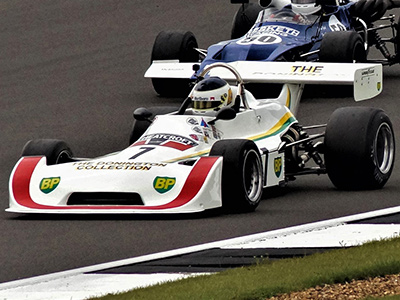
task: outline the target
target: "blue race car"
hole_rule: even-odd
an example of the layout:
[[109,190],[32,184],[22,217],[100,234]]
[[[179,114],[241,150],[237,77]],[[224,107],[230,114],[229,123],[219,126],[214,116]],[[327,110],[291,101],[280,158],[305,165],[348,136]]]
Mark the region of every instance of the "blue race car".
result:
[[[399,6],[396,0],[361,0],[357,2],[344,2],[338,3],[334,0],[293,0],[289,2],[285,0],[261,0],[257,3],[249,3],[243,0],[231,0],[232,3],[243,3],[234,18],[230,40],[220,42],[211,46],[206,50],[199,49],[195,36],[189,31],[161,31],[156,38],[152,52],[152,64],[145,76],[151,78],[156,92],[164,96],[174,96],[187,95],[190,90],[189,83],[195,80],[197,74],[210,64],[222,62],[228,63],[236,61],[262,61],[293,62],[298,61],[332,63],[368,62],[390,65],[400,62],[398,51],[400,42],[399,27],[394,15],[384,16],[388,10]],[[369,49],[372,45],[376,47],[382,55],[382,59],[373,59],[369,57]],[[196,64],[195,68],[188,69],[186,64],[182,64],[179,68],[173,67],[166,67],[166,62],[173,63],[186,63],[190,62]],[[389,32],[390,38],[382,38],[380,34]],[[166,76],[165,67],[170,71]],[[374,25],[379,22],[385,22],[385,24]],[[159,61],[164,63],[161,68]]]

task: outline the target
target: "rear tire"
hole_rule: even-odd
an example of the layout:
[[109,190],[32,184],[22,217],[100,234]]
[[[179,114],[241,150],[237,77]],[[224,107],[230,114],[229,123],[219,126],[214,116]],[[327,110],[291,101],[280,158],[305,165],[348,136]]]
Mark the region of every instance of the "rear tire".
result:
[[36,140],[31,140],[26,143],[23,149],[21,156],[45,156],[47,160],[47,165],[54,165],[73,161],[72,158],[73,154],[69,146],[63,141],[55,139],[38,139]]
[[379,0],[359,0],[354,3],[353,9],[353,16],[361,18],[364,21],[369,25],[373,22],[378,20],[385,15],[386,11],[389,9],[389,5],[391,1]]
[[388,116],[381,110],[373,108],[361,107],[348,107],[338,109],[333,113],[327,125],[325,137],[325,158],[327,173],[333,184],[339,189],[347,190],[378,189],[383,187],[386,183],[391,175],[394,163],[395,153],[395,144],[394,135],[391,122]]
[[210,152],[210,156],[223,156],[222,187],[222,197],[223,209],[229,212],[249,212],[254,211],[259,204],[261,200],[263,189],[263,179],[261,158],[257,147],[253,141],[247,140],[220,140],[214,144]]
[[[198,48],[197,40],[191,31],[162,31],[157,36],[154,43],[151,56],[151,61],[158,60],[179,60],[179,62],[190,62],[197,63],[199,60],[199,53],[194,48]],[[152,78],[153,87],[158,94],[162,96],[178,97],[187,95],[190,91],[190,79],[178,79]]]
[[232,27],[231,35],[231,39],[236,39],[241,37],[245,35],[251,28],[255,23],[258,17],[259,12],[264,9],[261,6],[255,3],[248,3],[241,6],[236,13],[233,20]]

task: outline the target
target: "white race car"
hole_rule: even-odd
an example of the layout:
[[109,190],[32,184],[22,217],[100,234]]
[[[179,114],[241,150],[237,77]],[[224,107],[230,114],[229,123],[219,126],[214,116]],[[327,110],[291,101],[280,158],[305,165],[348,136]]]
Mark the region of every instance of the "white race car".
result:
[[[207,67],[198,79],[211,75],[223,78],[229,82],[233,95],[233,106],[222,108],[213,115],[196,113],[190,106],[192,100],[189,96],[178,110],[165,114],[163,108],[150,109],[140,108],[134,112],[135,120],[131,136],[131,145],[122,151],[93,159],[75,159],[70,149],[62,140],[32,140],[25,145],[22,156],[12,171],[9,184],[10,198],[8,211],[19,213],[106,214],[143,213],[192,213],[221,207],[230,212],[244,212],[253,211],[261,201],[264,188],[284,185],[296,176],[306,174],[328,174],[334,185],[341,189],[370,189],[383,187],[389,178],[393,167],[395,147],[393,130],[389,118],[382,110],[362,107],[348,107],[339,109],[332,114],[328,124],[306,127],[300,125],[295,116],[303,84],[309,81],[338,84],[354,84],[355,99],[367,99],[380,93],[382,81],[381,64],[340,64],[340,70],[333,64],[303,63],[267,63],[238,62],[230,64],[218,63]],[[285,82],[279,97],[270,99],[256,99],[245,87],[244,82],[275,82]],[[312,135],[311,130],[321,130]]]

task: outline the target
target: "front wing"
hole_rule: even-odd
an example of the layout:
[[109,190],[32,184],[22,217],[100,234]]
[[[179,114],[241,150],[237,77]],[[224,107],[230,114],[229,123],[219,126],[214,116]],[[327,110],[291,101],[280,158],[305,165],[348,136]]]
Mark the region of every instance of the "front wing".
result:
[[[221,194],[222,157],[202,157],[192,166],[184,166],[176,164],[168,164],[161,173],[159,169],[155,172],[150,170],[145,173],[124,172],[105,170],[88,171],[86,174],[78,173],[71,174],[69,179],[62,171],[57,173],[57,169],[68,168],[67,164],[52,166],[46,166],[46,157],[22,157],[15,166],[10,177],[9,187],[10,207],[5,211],[20,213],[82,214],[124,214],[137,213],[144,214],[151,213],[155,214],[168,213],[189,213],[198,212],[222,206]],[[143,200],[141,205],[113,204],[109,202],[105,205],[81,204],[68,204],[68,198],[76,192],[83,192],[88,193],[105,193],[110,194],[130,191],[134,192],[138,191]],[[161,175],[165,178],[180,178],[185,177],[180,184],[176,183],[174,190],[166,192],[157,196],[153,196],[156,175]],[[151,178],[151,182],[147,186],[143,183],[146,178]],[[93,182],[100,181],[99,177],[107,177],[96,186]],[[78,180],[82,181],[83,185],[72,184]],[[174,174],[174,170],[178,173],[181,167],[185,170],[179,174]],[[133,187],[126,183],[131,182]],[[68,183],[63,187],[63,182]],[[135,176],[130,178],[126,176]],[[58,176],[61,172],[62,176]],[[47,196],[49,200],[45,200]]]

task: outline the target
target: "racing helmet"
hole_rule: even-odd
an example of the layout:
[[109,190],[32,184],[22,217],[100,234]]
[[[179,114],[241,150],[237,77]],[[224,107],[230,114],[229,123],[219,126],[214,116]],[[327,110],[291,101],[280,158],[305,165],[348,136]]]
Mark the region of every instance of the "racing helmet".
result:
[[308,15],[318,12],[321,8],[321,6],[319,5],[317,5],[316,0],[291,0],[291,3],[293,12],[297,14]]
[[204,114],[211,112],[217,111],[223,107],[227,106],[229,107],[233,105],[232,97],[232,91],[230,85],[224,80],[218,77],[209,77],[198,82],[193,89],[191,95],[193,106],[193,110],[195,113]]

